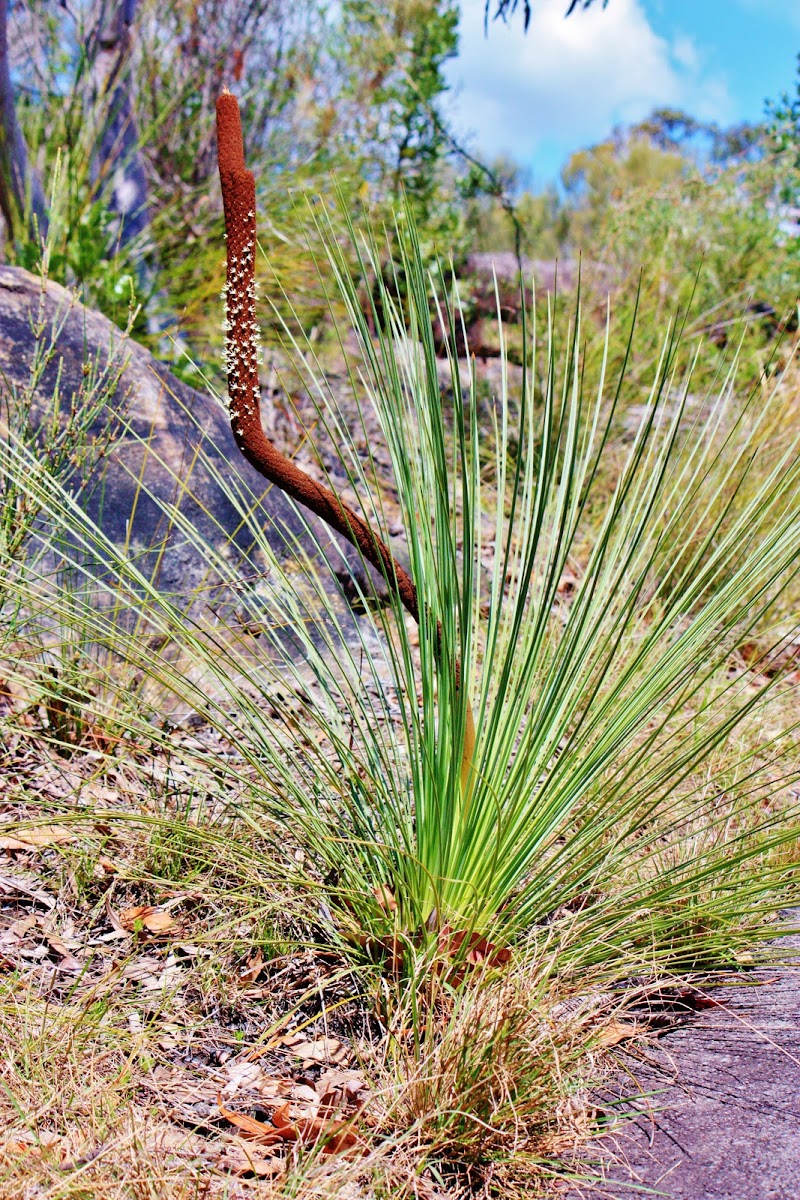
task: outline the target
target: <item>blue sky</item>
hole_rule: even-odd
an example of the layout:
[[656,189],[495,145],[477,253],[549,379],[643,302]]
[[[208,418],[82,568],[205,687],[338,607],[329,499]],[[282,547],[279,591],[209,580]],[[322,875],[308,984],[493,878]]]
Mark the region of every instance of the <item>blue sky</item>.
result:
[[459,57],[448,65],[449,113],[456,129],[484,158],[508,152],[528,170],[536,186],[554,180],[572,151],[602,139],[617,122],[638,120],[659,105],[682,108],[696,116],[726,124],[744,120],[757,121],[763,116],[765,99],[793,89],[800,46],[800,0],[613,0],[563,20],[568,0],[533,0],[533,18],[526,36],[519,16],[505,28],[500,21],[490,25],[488,39],[483,32],[483,0],[462,0]]

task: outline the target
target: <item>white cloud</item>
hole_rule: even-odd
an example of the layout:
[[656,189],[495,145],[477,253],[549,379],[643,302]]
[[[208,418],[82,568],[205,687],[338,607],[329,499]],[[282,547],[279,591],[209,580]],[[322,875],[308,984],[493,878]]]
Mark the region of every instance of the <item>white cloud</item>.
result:
[[678,66],[689,72],[698,72],[701,65],[696,45],[690,37],[682,36],[676,38],[671,48],[672,58]]
[[450,66],[448,79],[455,90],[450,112],[459,131],[473,135],[472,144],[486,156],[506,151],[541,175],[545,162],[557,152],[564,160],[572,149],[603,138],[616,123],[639,120],[657,106],[682,107],[699,117],[724,121],[732,107],[724,82],[704,75],[702,57],[693,42],[683,36],[672,44],[653,31],[640,0],[613,0],[605,10],[600,4],[564,20],[565,0],[537,0],[528,34],[524,34],[519,15],[506,26],[499,21],[490,24],[488,38],[484,36],[483,0],[465,0],[462,11],[460,55]]

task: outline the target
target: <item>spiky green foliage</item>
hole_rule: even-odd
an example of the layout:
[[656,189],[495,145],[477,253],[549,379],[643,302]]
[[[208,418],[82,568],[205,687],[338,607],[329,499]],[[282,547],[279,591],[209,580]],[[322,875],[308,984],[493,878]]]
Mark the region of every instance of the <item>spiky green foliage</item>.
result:
[[[776,728],[735,744],[734,730],[753,727],[782,678],[727,670],[736,648],[757,638],[768,658],[794,630],[786,601],[800,568],[798,430],[788,424],[780,380],[744,399],[735,392],[735,360],[707,395],[694,395],[677,328],[670,329],[639,411],[631,407],[626,365],[593,396],[584,393],[580,325],[526,329],[527,363],[513,380],[505,363],[488,406],[474,364],[437,362],[430,316],[432,290],[445,326],[460,322],[458,293],[427,274],[411,222],[400,221],[397,279],[386,281],[374,242],[360,244],[362,272],[374,280],[375,312],[365,317],[343,251],[322,220],[314,236],[327,236],[328,260],[319,269],[348,310],[358,347],[348,355],[361,428],[350,426],[313,353],[286,334],[317,401],[317,426],[341,451],[343,469],[369,520],[388,539],[388,521],[377,492],[375,421],[388,450],[421,612],[419,637],[394,600],[355,619],[315,560],[301,556],[303,571],[277,559],[264,536],[259,508],[240,480],[221,479],[252,537],[257,586],[246,592],[221,548],[205,544],[176,509],[168,514],[239,598],[235,622],[219,606],[214,622],[182,612],[113,547],[23,449],[4,445],[2,464],[72,538],[71,567],[114,603],[103,606],[85,589],[81,616],[96,643],[148,676],[162,706],[196,710],[226,734],[242,758],[217,767],[236,787],[238,816],[261,829],[267,817],[283,830],[275,857],[288,864],[300,844],[320,926],[328,937],[391,939],[415,954],[425,940],[446,946],[449,930],[553,940],[552,922],[565,922],[560,954],[574,963],[606,962],[612,974],[659,959],[694,965],[712,955],[777,895],[785,867],[774,851],[793,836],[792,813],[773,817],[759,807],[766,785],[794,770],[785,754],[794,729]],[[462,785],[461,762],[469,705],[476,715],[477,739],[469,782]],[[710,800],[707,773],[719,763],[717,800]],[[37,604],[61,605],[42,579]],[[154,735],[143,705],[138,732]],[[241,629],[261,630],[257,646]],[[154,653],[153,634],[168,648]]]
[[[546,329],[546,373],[537,388],[528,367],[513,400],[504,377],[494,407],[492,487],[481,479],[482,438],[475,367],[467,390],[455,358],[449,360],[452,424],[448,421],[427,313],[431,285],[421,267],[412,230],[400,265],[409,293],[410,329],[385,287],[379,296],[388,331],[375,348],[340,256],[332,251],[332,264],[359,337],[370,394],[391,454],[424,619],[420,639],[421,705],[401,700],[413,804],[405,798],[406,774],[400,767],[371,773],[372,805],[351,815],[359,837],[383,850],[405,930],[435,921],[487,930],[502,912],[511,924],[530,924],[591,887],[605,890],[632,852],[632,840],[657,823],[672,794],[720,746],[735,724],[765,697],[719,678],[733,648],[768,620],[777,593],[797,573],[797,444],[793,441],[746,502],[737,503],[759,444],[770,439],[772,404],[736,406],[732,371],[704,401],[691,395],[691,373],[680,373],[677,335],[668,335],[629,449],[599,518],[590,519],[626,373],[593,398],[582,393],[579,325],[569,335],[559,357],[554,327]],[[463,793],[458,770],[470,694],[476,710],[477,744],[470,787]],[[400,697],[415,697],[413,663],[404,639],[391,661]],[[560,585],[585,537],[593,541],[569,604],[562,603]],[[439,300],[441,316],[452,326],[459,320],[457,295]],[[488,584],[478,568],[490,546],[492,562]],[[459,687],[457,662],[470,686]],[[648,854],[642,854],[640,872],[646,878]],[[493,533],[483,526],[493,513]]]

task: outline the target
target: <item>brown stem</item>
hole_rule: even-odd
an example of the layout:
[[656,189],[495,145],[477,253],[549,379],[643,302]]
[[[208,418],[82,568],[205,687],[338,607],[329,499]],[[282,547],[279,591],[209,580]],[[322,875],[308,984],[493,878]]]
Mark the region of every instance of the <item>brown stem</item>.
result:
[[408,573],[401,567],[383,541],[359,515],[341,501],[330,489],[318,483],[282,454],[264,434],[261,423],[258,369],[260,353],[255,307],[255,261],[256,231],[254,175],[246,169],[238,100],[226,89],[217,100],[218,159],[227,238],[226,357],[231,424],[235,440],[244,457],[267,479],[320,518],[351,543],[380,574],[418,623],[419,610],[416,586]]
[[[226,358],[231,424],[235,440],[244,457],[268,480],[344,536],[380,574],[418,624],[420,616],[416,584],[400,565],[384,542],[362,518],[340,500],[333,491],[315,481],[282,454],[265,435],[261,424],[259,375],[259,332],[256,317],[255,253],[256,241],[256,210],[254,177],[246,168],[238,101],[226,88],[216,102],[218,157],[227,242],[226,309]],[[472,765],[475,742],[475,731],[471,708],[467,703],[465,734],[461,768],[462,790],[468,799],[474,780]],[[454,663],[456,689],[460,688],[460,661]]]

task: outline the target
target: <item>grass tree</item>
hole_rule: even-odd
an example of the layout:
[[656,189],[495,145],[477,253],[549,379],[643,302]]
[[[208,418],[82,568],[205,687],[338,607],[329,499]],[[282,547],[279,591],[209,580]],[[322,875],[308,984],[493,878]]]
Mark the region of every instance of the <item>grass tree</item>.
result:
[[[569,326],[550,308],[527,317],[524,364],[513,370],[503,355],[491,390],[457,352],[463,319],[458,290],[445,271],[428,271],[409,214],[397,214],[393,275],[376,240],[350,226],[346,248],[320,205],[310,209],[314,243],[327,246],[319,281],[329,289],[356,414],[347,411],[297,322],[283,324],[285,346],[304,375],[318,438],[339,452],[338,479],[347,478],[347,504],[320,459],[315,478],[281,455],[260,426],[255,280],[255,192],[244,161],[236,101],[220,99],[220,163],[228,236],[228,408],[239,449],[271,481],[335,528],[389,588],[382,606],[359,573],[363,613],[355,618],[309,549],[320,530],[309,518],[294,562],[278,557],[265,533],[263,510],[244,482],[206,462],[240,516],[239,545],[251,542],[254,585],[243,588],[240,565],[200,534],[175,506],[165,513],[237,598],[234,620],[219,606],[211,623],[173,602],[97,529],[24,447],[0,442],[3,471],[68,538],[70,570],[87,583],[67,600],[42,577],[35,598],[63,620],[81,620],[94,642],[147,680],[161,710],[193,708],[236,747],[236,759],[212,762],[217,778],[230,781],[235,820],[273,841],[275,860],[309,896],[309,935],[364,945],[399,967],[429,953],[499,962],[506,943],[530,944],[572,970],[594,964],[619,979],[659,963],[692,968],[726,954],[786,893],[797,816],[788,797],[797,724],[791,697],[800,543],[800,431],[791,403],[792,363],[742,395],[735,357],[706,393],[696,392],[678,327],[669,329],[645,387],[626,361],[591,394],[586,391],[579,309]],[[387,451],[405,536],[407,565],[396,562],[377,460]],[[288,303],[273,278],[265,299],[277,324]],[[141,736],[157,737],[143,701],[130,718]],[[453,332],[447,361],[438,359],[433,325]]]
[[[452,349],[446,405],[431,327],[431,286],[408,217],[399,227],[400,259],[393,282],[380,268],[376,244],[361,241],[361,268],[374,279],[374,311],[366,314],[343,252],[327,228],[328,266],[360,344],[356,384],[374,410],[390,453],[408,541],[410,572],[395,562],[376,509],[359,514],[277,452],[260,427],[255,283],[255,187],[245,165],[237,102],[226,92],[218,102],[219,155],[228,244],[227,324],[230,413],[237,445],[257,469],[345,536],[390,585],[394,623],[383,628],[383,650],[400,699],[401,723],[388,742],[370,729],[360,753],[344,745],[334,723],[326,730],[336,751],[335,801],[319,809],[318,792],[298,796],[301,821],[366,927],[418,941],[424,930],[486,932],[531,927],[577,897],[594,894],[602,920],[634,910],[649,913],[648,893],[689,897],[715,856],[660,877],[655,829],[692,821],[693,801],[684,784],[718,751],[735,726],[764,701],[771,685],[754,690],[724,676],[735,646],[764,631],[798,568],[797,486],[800,463],[796,433],[752,487],[753,461],[781,423],[780,388],[759,404],[734,400],[734,368],[704,400],[692,394],[690,370],[680,374],[679,334],[668,334],[634,433],[609,488],[606,467],[627,374],[589,398],[582,393],[580,323],[572,328],[559,365],[553,324],[545,332],[544,369],[535,387],[535,356],[530,356],[513,404],[504,372],[488,439],[482,429],[475,365],[468,383]],[[312,363],[323,419],[341,443],[341,419]],[[461,319],[458,295],[438,292],[440,326],[454,330]],[[364,496],[370,487],[364,466],[348,452],[350,483]],[[419,652],[413,654],[401,609],[419,624]],[[723,853],[747,858],[754,845],[735,841]],[[607,885],[635,861],[627,890]],[[566,603],[562,583],[576,562],[581,567]],[[488,585],[478,567],[490,546],[492,566]],[[776,645],[790,632],[786,624],[773,634]]]

